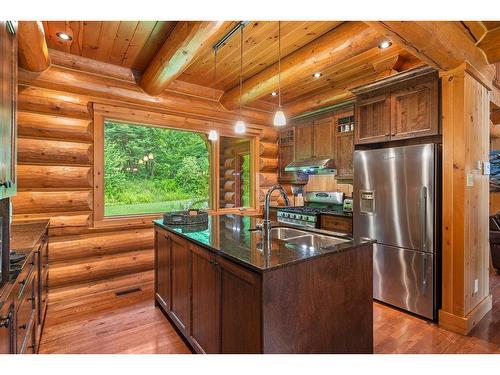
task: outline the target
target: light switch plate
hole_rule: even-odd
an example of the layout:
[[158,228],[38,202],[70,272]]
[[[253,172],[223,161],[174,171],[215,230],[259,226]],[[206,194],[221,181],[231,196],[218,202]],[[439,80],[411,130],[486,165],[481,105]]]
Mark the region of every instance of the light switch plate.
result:
[[474,184],[473,174],[469,173],[467,175],[467,179],[466,183],[467,187],[472,187]]
[[479,281],[480,280],[476,279],[474,281],[474,293],[477,293],[479,289]]
[[490,175],[490,162],[484,162],[483,165],[483,175]]

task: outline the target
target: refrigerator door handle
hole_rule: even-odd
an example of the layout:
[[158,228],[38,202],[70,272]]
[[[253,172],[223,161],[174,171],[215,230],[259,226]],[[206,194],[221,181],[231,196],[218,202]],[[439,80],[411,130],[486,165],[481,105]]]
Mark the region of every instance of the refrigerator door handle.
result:
[[423,256],[423,280],[422,284],[423,288],[423,294],[425,295],[427,291],[428,282],[427,277],[427,254],[422,254]]
[[422,251],[426,251],[427,245],[427,187],[423,185],[421,192],[420,210],[421,218],[421,249]]

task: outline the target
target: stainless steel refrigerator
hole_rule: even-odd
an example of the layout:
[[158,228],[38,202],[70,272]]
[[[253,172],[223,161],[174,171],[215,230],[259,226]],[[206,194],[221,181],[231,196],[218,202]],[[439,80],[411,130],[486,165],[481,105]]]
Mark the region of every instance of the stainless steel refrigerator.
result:
[[375,239],[378,243],[374,246],[373,263],[373,295],[375,299],[430,319],[436,319],[439,300],[439,294],[440,218],[440,173],[441,148],[434,144],[418,145],[370,150],[356,150],[354,156],[354,194],[353,199],[354,235]]

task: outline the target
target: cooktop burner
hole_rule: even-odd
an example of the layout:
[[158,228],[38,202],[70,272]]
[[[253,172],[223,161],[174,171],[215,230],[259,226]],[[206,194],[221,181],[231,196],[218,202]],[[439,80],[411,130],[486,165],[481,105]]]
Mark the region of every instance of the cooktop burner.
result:
[[323,208],[319,207],[314,207],[304,206],[302,207],[287,207],[279,208],[279,211],[285,212],[298,213],[308,215],[314,215],[332,213],[338,212],[342,212],[342,209],[329,208],[327,207]]

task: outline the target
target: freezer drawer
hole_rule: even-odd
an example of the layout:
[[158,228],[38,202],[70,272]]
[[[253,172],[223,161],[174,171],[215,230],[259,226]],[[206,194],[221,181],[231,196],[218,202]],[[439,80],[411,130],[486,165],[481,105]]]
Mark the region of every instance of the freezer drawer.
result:
[[427,253],[376,244],[374,248],[373,256],[374,260],[373,285],[374,298],[381,301],[430,319],[435,319],[434,301],[435,297],[435,293],[434,288],[435,284],[434,273],[435,261],[434,254]]

